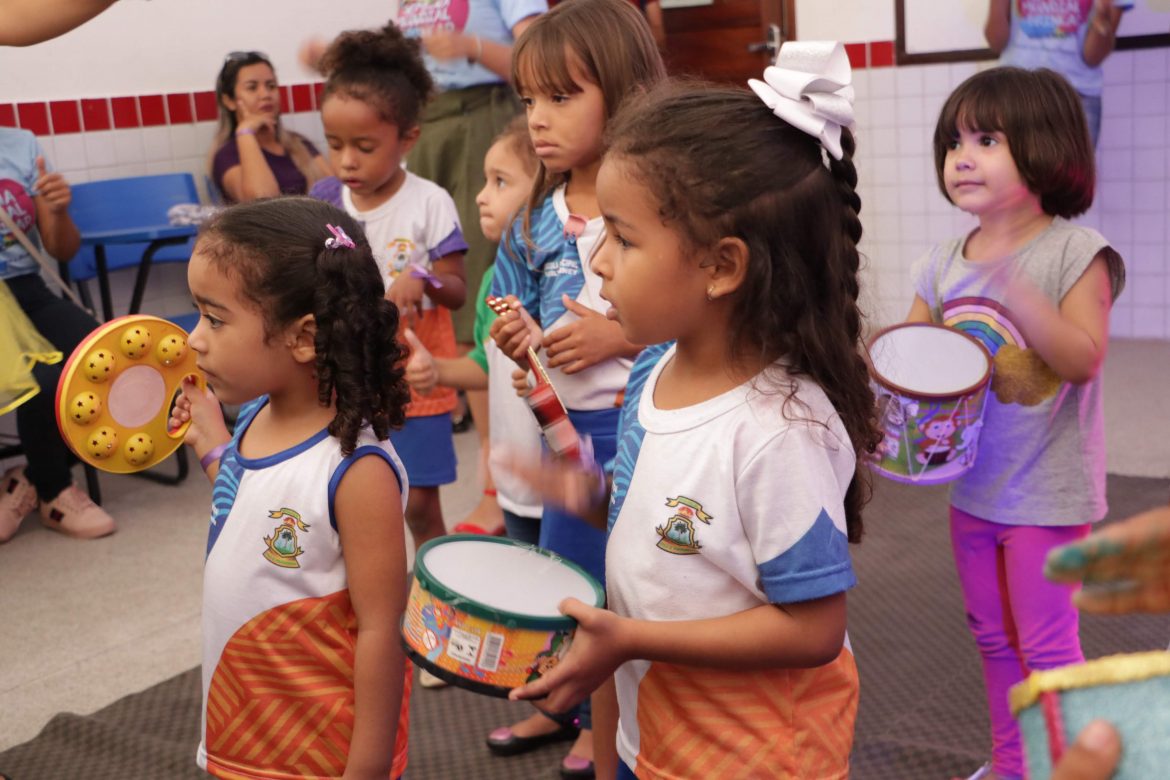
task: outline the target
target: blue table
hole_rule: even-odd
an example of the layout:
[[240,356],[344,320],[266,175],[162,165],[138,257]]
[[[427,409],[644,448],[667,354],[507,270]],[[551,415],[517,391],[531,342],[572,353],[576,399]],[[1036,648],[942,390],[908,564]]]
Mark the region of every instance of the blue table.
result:
[[130,314],[139,313],[146,284],[156,254],[166,247],[184,245],[197,233],[197,226],[160,224],[156,225],[128,226],[115,229],[88,231],[83,230],[81,234],[81,245],[92,247],[94,252],[94,274],[98,281],[102,307],[103,320],[108,321],[114,317],[110,286],[107,247],[140,244],[147,244],[138,260],[135,283],[128,312]]

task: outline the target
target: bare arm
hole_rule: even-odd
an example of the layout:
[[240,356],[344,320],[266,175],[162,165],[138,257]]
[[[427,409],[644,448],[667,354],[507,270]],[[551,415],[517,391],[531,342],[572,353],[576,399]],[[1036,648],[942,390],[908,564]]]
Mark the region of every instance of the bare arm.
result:
[[442,287],[436,287],[428,281],[425,286],[425,293],[434,302],[452,310],[461,308],[466,300],[466,287],[464,265],[463,261],[464,255],[463,251],[446,255],[434,261],[432,265],[432,273],[441,283]]
[[36,224],[45,250],[55,258],[61,261],[68,261],[76,254],[80,246],[80,234],[68,211],[68,207],[71,201],[71,189],[68,183],[60,173],[48,173],[43,157],[37,157],[36,161],[38,178],[34,185],[35,194]]
[[241,203],[261,198],[278,196],[280,192],[276,178],[265,158],[259,142],[254,134],[236,135],[236,142],[240,163],[226,170],[223,177],[223,189],[236,202]]
[[511,693],[513,699],[549,698],[541,706],[553,712],[565,710],[598,688],[626,660],[641,659],[684,665],[745,671],[780,668],[811,668],[829,663],[840,654],[845,636],[846,604],[844,592],[823,598],[789,605],[766,604],[727,616],[703,620],[675,621],[645,621],[621,617],[607,610],[596,609],[569,598],[561,609],[579,622],[572,646],[564,660],[546,676]]
[[1113,0],[1096,0],[1083,47],[1082,57],[1086,64],[1092,67],[1100,65],[1115,48],[1117,30],[1123,13],[1122,9],[1114,7]]
[[1012,281],[1008,294],[1008,302],[1029,344],[1062,379],[1077,384],[1087,382],[1096,376],[1106,355],[1112,294],[1111,283],[1104,254],[1100,252],[1056,307],[1026,279]]
[[4,20],[0,27],[0,45],[17,46],[27,46],[45,41],[66,33],[109,8],[117,0],[0,0],[0,17]]
[[[473,34],[444,31],[422,36],[423,48],[429,55],[438,59],[467,59],[477,62],[506,81],[510,80],[512,44],[498,42]],[[518,38],[531,23],[534,17],[527,17],[512,27],[513,39]]]
[[443,358],[436,359],[437,383],[444,386],[464,390],[486,390],[488,386],[488,375],[479,364],[469,357]]
[[997,54],[1001,53],[1006,47],[1010,39],[1011,21],[1011,0],[990,0],[987,20],[985,24],[984,33],[990,49]]
[[906,322],[918,322],[929,323],[933,321],[929,305],[919,295],[915,295],[911,308],[906,317]]
[[354,663],[355,721],[344,779],[373,778],[383,780],[390,775],[404,685],[405,659],[399,640],[398,627],[404,610],[406,591],[406,564],[402,506],[397,482],[388,463],[374,455],[358,459],[344,475],[336,493],[335,512],[345,560],[350,596],[357,619],[357,638]]

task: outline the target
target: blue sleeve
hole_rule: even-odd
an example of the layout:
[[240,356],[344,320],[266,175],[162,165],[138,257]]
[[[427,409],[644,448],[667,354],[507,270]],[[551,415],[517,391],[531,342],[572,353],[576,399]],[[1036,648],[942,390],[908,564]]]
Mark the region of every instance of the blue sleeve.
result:
[[492,286],[492,295],[499,297],[514,294],[533,318],[539,321],[540,305],[540,274],[532,269],[528,260],[528,242],[524,235],[523,220],[518,217],[512,224],[499,246],[495,264],[496,271]]

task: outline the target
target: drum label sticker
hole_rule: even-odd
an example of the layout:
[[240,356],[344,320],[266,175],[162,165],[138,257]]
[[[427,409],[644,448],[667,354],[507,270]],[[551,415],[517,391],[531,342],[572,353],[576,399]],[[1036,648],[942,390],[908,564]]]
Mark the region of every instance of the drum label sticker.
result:
[[446,650],[446,654],[458,661],[469,666],[474,666],[478,657],[482,640],[480,636],[457,627],[452,627]]
[[265,559],[282,568],[300,568],[297,558],[305,552],[299,545],[297,531],[307,532],[311,526],[302,520],[298,512],[282,506],[279,510],[270,510],[269,517],[281,521],[273,530],[272,535],[264,538],[267,549],[263,554]]
[[486,636],[484,641],[483,650],[479,658],[478,666],[486,671],[491,672],[497,671],[505,641],[505,637],[502,633],[490,632]]
[[696,538],[695,520],[709,525],[713,517],[704,511],[700,503],[683,495],[676,498],[668,498],[665,503],[667,507],[675,510],[674,514],[661,526],[654,528],[660,538],[657,544],[658,548],[675,555],[687,555],[698,554],[702,546]]

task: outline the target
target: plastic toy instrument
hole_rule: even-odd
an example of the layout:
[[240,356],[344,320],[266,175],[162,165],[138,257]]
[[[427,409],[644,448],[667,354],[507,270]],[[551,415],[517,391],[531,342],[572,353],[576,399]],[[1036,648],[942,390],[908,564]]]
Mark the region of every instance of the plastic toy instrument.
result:
[[206,381],[196,368],[194,352],[188,348],[186,331],[169,321],[149,315],[131,315],[109,321],[95,330],[78,345],[63,368],[56,395],[57,424],[63,438],[80,459],[102,470],[114,473],[132,473],[157,465],[182,445],[187,425],[168,431],[167,424],[172,404],[185,378],[192,377],[202,390]]

